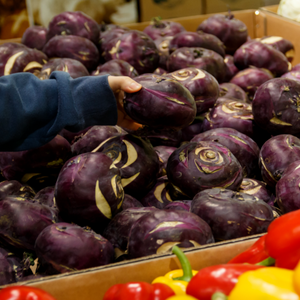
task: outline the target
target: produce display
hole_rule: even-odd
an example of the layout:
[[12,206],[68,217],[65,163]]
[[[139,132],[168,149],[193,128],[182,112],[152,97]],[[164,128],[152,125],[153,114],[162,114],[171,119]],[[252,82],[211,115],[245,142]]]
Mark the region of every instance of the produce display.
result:
[[[148,295],[145,288],[149,283],[139,281],[113,285],[105,292],[103,300],[111,300],[124,299],[130,295],[133,299],[186,300],[211,300],[218,299],[222,300],[241,299],[282,299],[294,300],[299,299],[300,294],[299,285],[299,275],[300,269],[299,256],[297,256],[297,263],[293,266],[278,266],[279,259],[274,259],[268,256],[272,251],[276,251],[276,247],[280,250],[280,246],[274,242],[274,234],[278,234],[276,226],[279,220],[281,224],[286,221],[285,225],[290,225],[290,221],[296,217],[291,214],[284,220],[279,218],[274,222],[275,228],[268,231],[268,233],[262,236],[250,247],[243,252],[231,259],[228,263],[205,267],[199,270],[192,270],[191,266],[187,258],[178,246],[174,246],[171,251],[176,255],[183,269],[173,270],[164,275],[153,279],[152,284],[152,288],[148,287]],[[154,298],[151,294],[157,283],[163,284],[159,287],[167,291],[170,287],[175,295],[173,296],[161,293]],[[286,240],[288,244],[294,237]],[[267,243],[271,243],[268,249]]]
[[[81,12],[66,12],[54,17],[47,27],[32,27],[25,32],[21,44],[7,42],[0,46],[0,76],[29,71],[42,80],[47,80],[53,71],[68,72],[72,78],[110,74],[116,76],[129,76],[141,84],[143,88],[138,92],[125,95],[122,104],[129,123],[135,123],[135,127],[104,126],[96,125],[77,132],[69,132],[66,127],[52,141],[40,148],[26,151],[0,153],[0,168],[2,179],[0,183],[0,260],[3,271],[0,275],[0,284],[17,283],[36,276],[46,276],[112,264],[119,261],[174,252],[182,262],[183,272],[155,279],[152,284],[144,282],[122,283],[108,290],[103,300],[131,299],[210,299],[215,292],[223,293],[230,299],[247,299],[241,291],[246,286],[263,295],[269,295],[262,286],[269,284],[294,297],[273,299],[299,299],[299,273],[298,226],[300,202],[298,177],[300,162],[300,129],[299,125],[300,101],[299,65],[291,69],[294,47],[288,40],[276,37],[249,38],[246,25],[231,14],[211,16],[200,24],[194,32],[186,31],[181,24],[157,19],[142,32],[117,25],[100,25]],[[254,235],[264,234],[251,248],[224,265],[215,266],[196,271],[191,269],[179,248],[186,249]],[[34,260],[37,268],[33,274],[30,268]],[[179,290],[172,285],[177,281],[182,283]],[[223,284],[214,274],[222,273]],[[134,289],[139,289],[140,295],[134,298]],[[226,299],[220,293],[215,299]],[[257,299],[255,294],[248,299]],[[266,262],[273,266],[265,267]]]

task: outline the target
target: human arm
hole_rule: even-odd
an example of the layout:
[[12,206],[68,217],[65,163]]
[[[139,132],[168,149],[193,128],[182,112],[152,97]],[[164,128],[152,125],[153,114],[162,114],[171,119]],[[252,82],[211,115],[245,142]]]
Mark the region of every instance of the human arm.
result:
[[[68,73],[64,72],[53,72],[48,80],[41,80],[29,73],[18,73],[7,76],[0,77],[0,118],[1,124],[0,147],[0,151],[20,151],[38,147],[52,140],[63,128],[75,132],[94,125],[115,125],[118,119],[116,99],[114,93],[118,94],[116,90],[121,89],[119,79],[108,82],[108,76],[89,76],[72,79]],[[113,89],[109,86],[113,84]]]

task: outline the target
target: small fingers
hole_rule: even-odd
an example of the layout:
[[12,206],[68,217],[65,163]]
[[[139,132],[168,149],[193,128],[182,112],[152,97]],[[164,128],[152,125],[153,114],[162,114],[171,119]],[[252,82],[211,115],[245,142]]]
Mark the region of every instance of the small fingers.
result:
[[139,91],[142,87],[142,86],[131,78],[127,76],[108,76],[108,81],[111,88],[114,93],[118,91],[119,90],[121,90],[128,93],[133,93]]

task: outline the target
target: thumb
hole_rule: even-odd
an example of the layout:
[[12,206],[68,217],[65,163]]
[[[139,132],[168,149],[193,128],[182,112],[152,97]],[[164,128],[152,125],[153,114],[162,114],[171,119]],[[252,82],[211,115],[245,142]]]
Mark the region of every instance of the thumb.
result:
[[119,90],[121,90],[128,93],[133,93],[139,91],[142,87],[142,86],[131,78],[127,76],[108,76],[108,82],[111,88],[114,93],[118,91]]

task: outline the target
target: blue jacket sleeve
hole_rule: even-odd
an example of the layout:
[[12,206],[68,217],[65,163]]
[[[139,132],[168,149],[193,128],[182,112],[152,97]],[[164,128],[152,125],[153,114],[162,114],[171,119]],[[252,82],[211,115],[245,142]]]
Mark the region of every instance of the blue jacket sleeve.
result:
[[0,145],[0,151],[20,151],[38,147],[43,145],[51,140],[64,128],[74,132],[79,131],[89,126],[98,125],[115,125],[117,121],[117,107],[116,100],[113,93],[108,84],[108,75],[100,76],[89,76],[72,79],[68,73],[55,71],[51,75],[49,80],[42,80],[30,73],[18,73],[0,77],[0,120],[1,124]]

